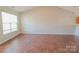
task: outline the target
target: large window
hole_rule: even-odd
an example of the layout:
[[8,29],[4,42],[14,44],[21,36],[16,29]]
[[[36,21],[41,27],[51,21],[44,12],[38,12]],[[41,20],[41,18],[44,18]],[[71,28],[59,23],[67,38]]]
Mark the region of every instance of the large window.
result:
[[3,30],[3,34],[7,34],[12,32],[17,31],[17,16],[12,14],[9,14],[5,12],[2,12],[2,18]]

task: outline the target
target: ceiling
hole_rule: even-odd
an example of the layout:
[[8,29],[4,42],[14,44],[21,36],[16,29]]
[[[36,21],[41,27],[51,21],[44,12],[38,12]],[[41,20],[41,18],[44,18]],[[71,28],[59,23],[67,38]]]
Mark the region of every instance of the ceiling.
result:
[[33,8],[37,7],[35,6],[7,6],[12,9],[13,9],[18,12],[22,12],[30,10]]
[[79,12],[79,7],[77,6],[59,6],[59,7],[67,10],[73,12]]
[[[38,6],[9,6],[9,8],[11,8],[15,10],[15,11],[22,12],[30,10],[33,8],[36,8]],[[56,6],[58,7],[66,10],[74,13],[79,15],[79,7],[77,6]]]
[[61,6],[59,7],[68,11],[72,12],[77,16],[79,16],[79,6]]

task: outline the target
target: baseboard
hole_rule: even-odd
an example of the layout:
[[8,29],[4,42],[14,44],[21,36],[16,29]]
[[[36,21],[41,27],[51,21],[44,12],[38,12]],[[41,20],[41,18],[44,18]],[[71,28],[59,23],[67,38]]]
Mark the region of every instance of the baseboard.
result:
[[20,33],[23,34],[34,34],[34,35],[38,34],[42,34],[53,35],[76,35],[73,33],[51,33],[53,34],[49,33]]

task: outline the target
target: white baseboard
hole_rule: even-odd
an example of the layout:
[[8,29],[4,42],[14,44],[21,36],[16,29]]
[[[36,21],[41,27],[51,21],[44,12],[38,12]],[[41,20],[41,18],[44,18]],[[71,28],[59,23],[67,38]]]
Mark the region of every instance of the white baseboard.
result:
[[73,33],[21,33],[24,34],[44,34],[55,35],[76,35]]

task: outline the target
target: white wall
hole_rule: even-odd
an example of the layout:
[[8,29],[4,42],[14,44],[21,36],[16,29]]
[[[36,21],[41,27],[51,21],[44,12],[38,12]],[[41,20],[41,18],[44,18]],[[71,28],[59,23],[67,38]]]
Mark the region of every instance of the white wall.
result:
[[21,28],[22,32],[22,33],[33,34],[73,34],[75,29],[74,30],[75,24],[74,14],[71,12],[69,12],[63,9],[56,7],[38,7],[36,8],[31,10],[27,12],[24,12],[22,15],[21,19],[22,29]]
[[6,7],[0,7],[0,44],[1,44],[14,37],[19,34],[19,30],[20,32],[19,27],[18,28],[18,31],[5,35],[3,35],[2,24],[1,12],[3,11],[9,13],[14,14],[18,16],[18,26],[19,26],[19,13],[18,13],[15,11]]

